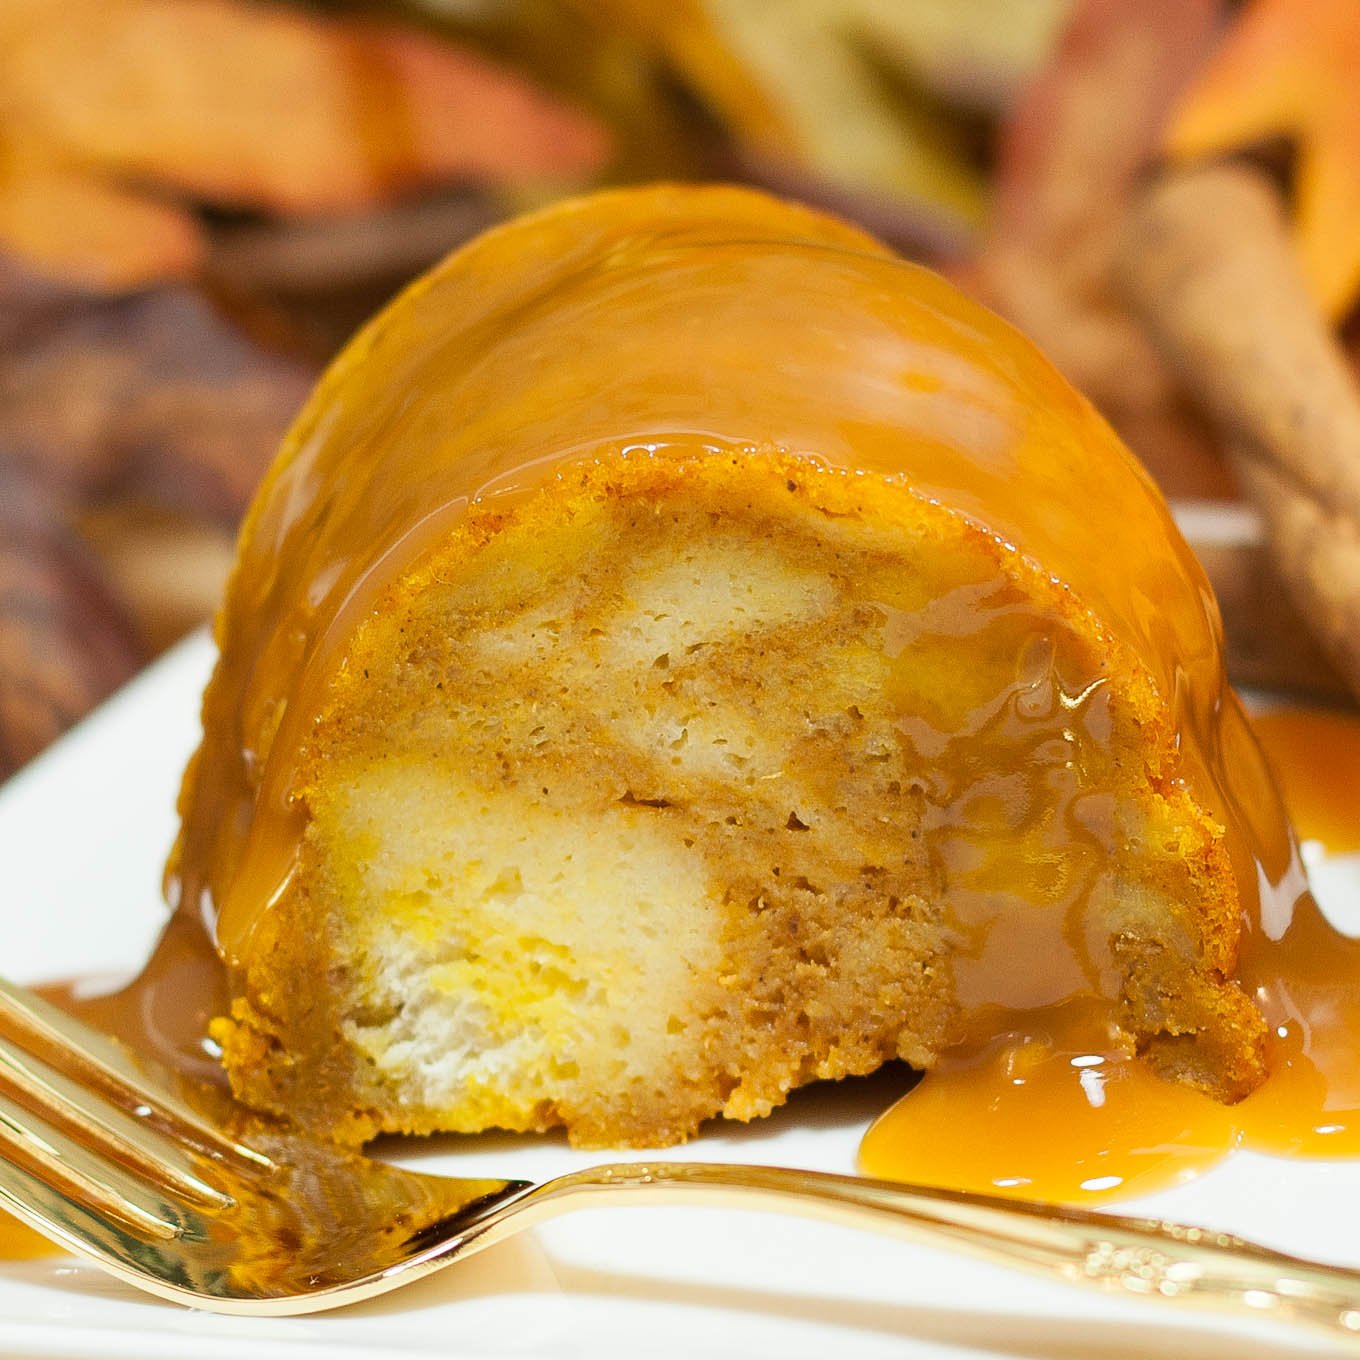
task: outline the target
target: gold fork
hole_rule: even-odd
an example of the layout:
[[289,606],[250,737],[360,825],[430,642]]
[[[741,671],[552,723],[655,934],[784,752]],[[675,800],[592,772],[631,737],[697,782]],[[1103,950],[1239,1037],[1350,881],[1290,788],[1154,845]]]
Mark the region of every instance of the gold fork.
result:
[[1229,1235],[1182,1225],[810,1171],[757,1166],[663,1162],[604,1166],[542,1182],[441,1177],[403,1170],[255,1121],[244,1136],[234,1123],[204,1117],[120,1046],[30,993],[0,981],[0,1206],[63,1247],[92,1260],[132,1286],[177,1302],[219,1312],[276,1316],[323,1310],[387,1292],[571,1208],[609,1203],[701,1203],[792,1212],[887,1232],[1105,1290],[1294,1320],[1360,1339],[1360,1272],[1289,1257]]

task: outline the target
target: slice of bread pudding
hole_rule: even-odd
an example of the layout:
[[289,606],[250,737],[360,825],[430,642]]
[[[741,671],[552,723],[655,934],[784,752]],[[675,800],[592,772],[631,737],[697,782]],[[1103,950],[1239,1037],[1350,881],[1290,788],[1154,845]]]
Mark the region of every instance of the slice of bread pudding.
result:
[[236,1001],[216,1029],[237,1094],[349,1142],[392,1131],[566,1128],[579,1144],[663,1144],[686,1138],[708,1117],[754,1118],[809,1080],[867,1072],[894,1056],[922,1066],[1076,997],[1103,1000],[1097,1043],[1137,1049],[1169,1077],[1234,1100],[1261,1081],[1263,1021],[1232,976],[1244,915],[1254,908],[1250,835],[1231,820],[1211,739],[1224,698],[1212,602],[1157,497],[1103,424],[1012,331],[847,228],[745,191],[660,189],[601,196],[511,226],[460,253],[363,336],[320,391],[256,504],[219,631],[224,655],[206,702],[206,744],[187,778],[176,877],[192,902],[216,909]]

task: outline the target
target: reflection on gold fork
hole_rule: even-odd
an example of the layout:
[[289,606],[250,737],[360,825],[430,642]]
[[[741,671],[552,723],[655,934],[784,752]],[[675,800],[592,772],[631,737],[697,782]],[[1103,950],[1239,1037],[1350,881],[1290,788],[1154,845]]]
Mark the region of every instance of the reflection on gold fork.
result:
[[399,1169],[260,1123],[210,1119],[185,1103],[120,1046],[19,987],[0,983],[0,1205],[60,1245],[101,1265],[130,1285],[184,1304],[227,1313],[279,1315],[323,1310],[387,1292],[571,1208],[617,1203],[696,1203],[796,1213],[893,1234],[1111,1291],[1289,1319],[1360,1338],[1360,1272],[1299,1260],[1223,1234],[1186,1226],[815,1172],[756,1166],[661,1162],[597,1167],[542,1183],[433,1176]]

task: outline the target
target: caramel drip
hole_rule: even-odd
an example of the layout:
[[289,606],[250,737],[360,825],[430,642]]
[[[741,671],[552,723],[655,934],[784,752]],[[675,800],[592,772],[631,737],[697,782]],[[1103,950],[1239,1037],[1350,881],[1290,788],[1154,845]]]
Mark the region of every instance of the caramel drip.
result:
[[[1195,1176],[1240,1146],[1283,1157],[1360,1157],[1360,943],[1329,925],[1309,896],[1302,898],[1278,940],[1258,930],[1245,943],[1240,975],[1270,1021],[1267,1082],[1238,1106],[1226,1107],[1182,1086],[1164,1082],[1118,1044],[1093,1042],[1101,1028],[1081,1006],[1060,1007],[1016,1019],[1011,1030],[973,1051],[954,1054],[871,1127],[861,1148],[861,1166],[868,1174],[997,1193],[1086,1204],[1150,1192]],[[1320,841],[1331,854],[1360,847],[1360,812],[1353,795],[1360,766],[1360,720],[1341,714],[1290,710],[1266,714],[1255,724],[1301,836]]]
[[209,936],[198,922],[179,912],[168,923],[146,964],[129,984],[109,990],[79,980],[40,987],[41,994],[96,1029],[115,1036],[137,1052],[190,1081],[225,1089],[225,1078],[218,1061],[219,1051],[208,1036],[208,1021],[228,1011],[227,977]]
[[1279,785],[1292,822],[1301,840],[1318,840],[1330,854],[1360,853],[1360,720],[1335,710],[1287,708],[1267,711],[1253,718],[1253,727],[1268,756],[1271,768]]

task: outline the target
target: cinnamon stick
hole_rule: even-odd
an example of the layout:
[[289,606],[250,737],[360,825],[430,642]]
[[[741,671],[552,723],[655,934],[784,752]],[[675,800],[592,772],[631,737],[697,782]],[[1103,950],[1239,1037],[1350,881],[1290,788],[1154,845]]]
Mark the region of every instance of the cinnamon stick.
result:
[[1225,442],[1246,491],[1262,515],[1274,559],[1287,591],[1355,696],[1360,696],[1360,388],[1344,354],[1309,295],[1291,244],[1281,195],[1262,173],[1244,165],[1216,165],[1166,173],[1152,181],[1132,210],[1115,264],[1121,286],[1157,346],[1210,416]]

